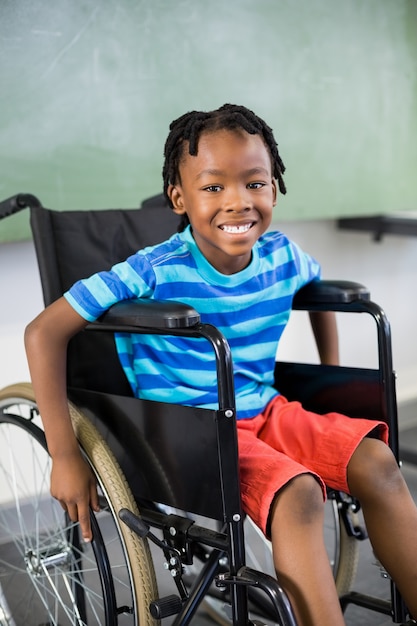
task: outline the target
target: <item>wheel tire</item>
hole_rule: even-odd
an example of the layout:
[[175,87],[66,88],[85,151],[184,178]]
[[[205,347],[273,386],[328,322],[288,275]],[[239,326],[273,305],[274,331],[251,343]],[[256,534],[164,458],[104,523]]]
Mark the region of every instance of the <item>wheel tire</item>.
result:
[[[325,528],[325,538],[326,532],[334,537],[333,557],[331,552],[331,548],[327,545],[327,547],[338,594],[341,597],[349,592],[355,579],[358,565],[359,555],[359,540],[348,534],[340,512],[336,500],[329,498],[326,504],[326,513],[330,516],[331,520]],[[359,527],[359,518],[357,512],[351,510],[349,514],[352,526]]]
[[[102,437],[88,419],[74,406],[70,404],[70,412],[76,434],[86,458],[97,478],[102,512],[92,515],[93,539],[90,545],[79,542],[78,524],[63,525],[64,514],[60,506],[49,494],[50,461],[31,384],[23,383],[0,389],[0,485],[4,485],[0,501],[0,534],[11,537],[17,561],[12,564],[0,549],[0,566],[5,575],[0,575],[0,613],[10,617],[8,624],[15,626],[28,623],[47,624],[51,626],[82,625],[88,621],[88,625],[115,626],[120,623],[136,626],[154,626],[156,622],[149,613],[149,603],[158,597],[155,574],[148,543],[133,533],[118,519],[118,511],[123,507],[138,513],[136,504],[118,464]],[[19,583],[19,602],[14,603],[13,587]],[[24,456],[30,470],[22,469],[20,456]],[[127,614],[125,621],[119,622],[118,612]],[[29,511],[29,523],[23,516],[22,511]],[[119,610],[114,615],[110,615],[110,606]],[[39,607],[39,618],[35,614],[35,606]],[[54,523],[53,536],[49,526]],[[74,540],[68,541],[69,532]],[[14,441],[19,448],[14,450]],[[112,563],[117,555],[117,564]]]

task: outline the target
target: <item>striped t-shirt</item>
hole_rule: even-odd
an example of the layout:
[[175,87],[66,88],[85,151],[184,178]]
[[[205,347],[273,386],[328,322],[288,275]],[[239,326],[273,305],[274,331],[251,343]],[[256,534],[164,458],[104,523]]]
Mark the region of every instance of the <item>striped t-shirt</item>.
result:
[[[224,334],[230,345],[233,359],[237,414],[238,419],[252,417],[261,412],[277,392],[273,387],[273,373],[278,342],[289,318],[294,294],[305,284],[320,277],[320,267],[316,261],[280,232],[270,232],[261,237],[254,247],[250,264],[243,271],[230,275],[221,274],[207,261],[198,248],[188,227],[185,231],[174,235],[167,241],[139,251],[107,272],[101,272],[74,284],[64,296],[77,312],[88,321],[93,321],[116,302],[127,299],[144,298],[181,301],[193,307],[199,312],[202,322],[214,325]],[[211,345],[204,339],[122,333],[115,336],[119,358],[136,397],[158,401],[212,408],[218,408],[215,358]]]

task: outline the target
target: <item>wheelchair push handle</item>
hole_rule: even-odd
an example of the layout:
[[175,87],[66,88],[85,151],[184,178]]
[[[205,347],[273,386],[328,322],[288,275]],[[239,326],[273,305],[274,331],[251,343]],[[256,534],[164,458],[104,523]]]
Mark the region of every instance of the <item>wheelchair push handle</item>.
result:
[[0,219],[7,217],[20,211],[26,208],[41,207],[41,203],[36,196],[31,194],[21,193],[4,200],[0,202]]

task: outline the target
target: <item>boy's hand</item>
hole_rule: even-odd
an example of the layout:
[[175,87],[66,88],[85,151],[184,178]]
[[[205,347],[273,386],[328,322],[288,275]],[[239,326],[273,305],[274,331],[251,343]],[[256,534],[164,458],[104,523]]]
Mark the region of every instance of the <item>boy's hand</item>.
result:
[[92,541],[92,534],[90,522],[90,508],[98,513],[99,506],[96,482],[95,478],[90,468],[78,450],[76,453],[60,457],[53,458],[53,462],[51,474],[51,486],[50,491],[52,496],[58,500],[73,522],[79,522],[82,536],[85,541]]

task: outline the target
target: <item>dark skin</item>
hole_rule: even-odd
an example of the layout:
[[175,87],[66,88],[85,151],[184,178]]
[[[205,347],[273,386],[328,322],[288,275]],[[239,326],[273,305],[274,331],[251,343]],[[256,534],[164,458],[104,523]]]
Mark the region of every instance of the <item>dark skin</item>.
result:
[[82,457],[69,415],[66,386],[66,356],[69,339],[83,329],[87,323],[68,303],[64,298],[60,298],[48,307],[26,327],[25,342],[33,387],[42,418],[49,450],[52,460],[51,483],[50,489],[51,495],[57,499],[72,521],[79,521],[83,538],[87,541],[92,539],[90,523],[89,506],[95,511],[99,511],[96,482],[90,468]]
[[[252,246],[271,224],[273,207],[277,197],[277,186],[272,174],[270,155],[261,137],[241,131],[219,131],[202,134],[197,156],[190,156],[185,146],[180,168],[180,179],[168,189],[175,213],[188,215],[196,243],[206,258],[220,273],[231,274],[241,271],[250,263]],[[66,352],[69,339],[85,327],[87,322],[76,313],[63,297],[42,312],[26,329],[25,341],[32,380],[52,459],[51,494],[58,499],[73,521],[79,520],[83,537],[87,541],[91,539],[89,509],[98,510],[98,500],[94,476],[80,454],[68,411],[66,389]],[[271,530],[275,568],[285,589],[291,597],[300,626],[337,626],[344,623],[323,541],[323,499],[320,486],[310,474],[305,474],[290,482],[276,497],[271,514]],[[352,493],[361,500],[369,534],[378,557],[396,581],[410,609],[417,615],[417,602],[414,591],[417,580],[417,566],[414,556],[417,552],[417,511],[389,448],[377,439],[365,439],[352,456],[348,469],[348,483]],[[318,313],[312,316],[312,323],[322,363],[338,363],[337,335],[334,315]]]

